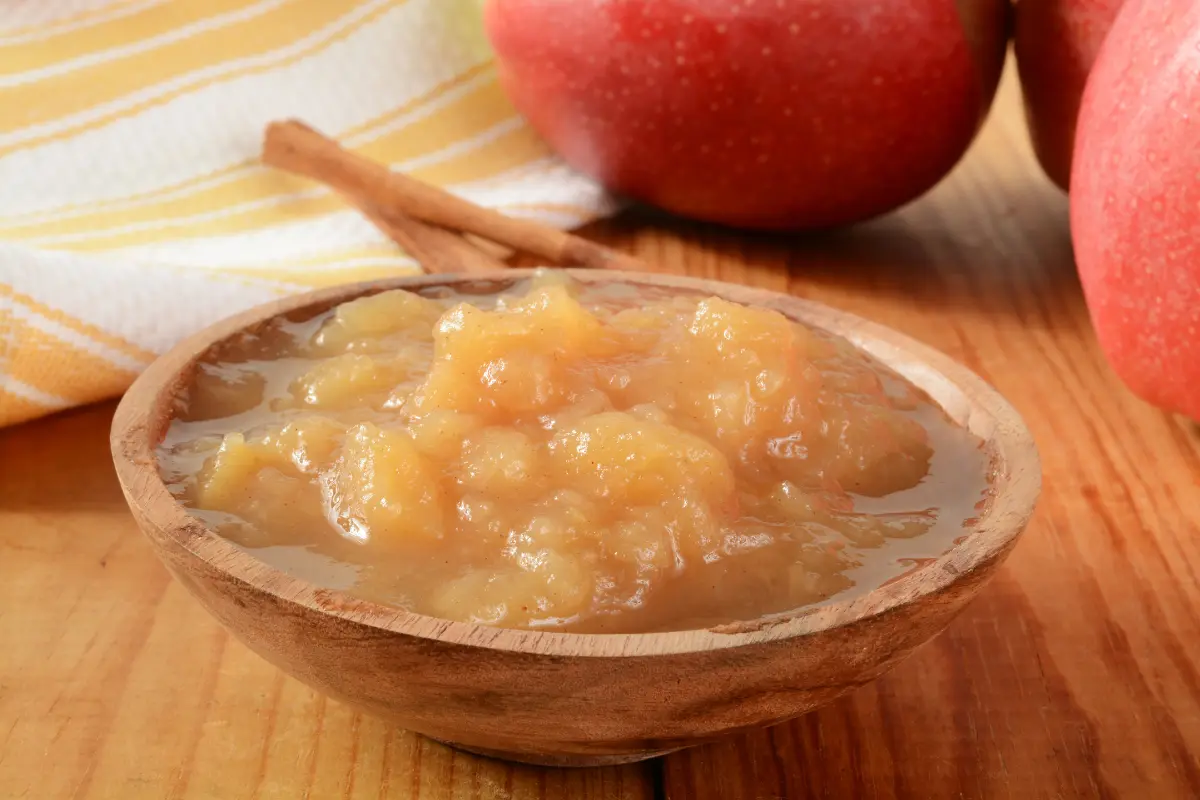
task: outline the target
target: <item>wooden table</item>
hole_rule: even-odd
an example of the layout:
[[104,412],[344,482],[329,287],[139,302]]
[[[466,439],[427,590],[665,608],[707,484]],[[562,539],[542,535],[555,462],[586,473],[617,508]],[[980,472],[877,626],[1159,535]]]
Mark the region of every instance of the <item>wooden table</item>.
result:
[[667,270],[788,290],[889,324],[946,351],[992,381],[1024,413],[1043,451],[1046,490],[1034,523],[1002,572],[950,629],[874,685],[795,722],[642,765],[592,771],[557,771],[511,766],[466,755],[360,716],[287,678],[231,639],[170,579],[142,540],[123,504],[106,449],[111,403],[0,433],[0,798],[425,798],[669,798],[673,800],[796,798],[1196,798],[1200,791],[1200,434],[1195,425],[1155,411],[1130,396],[1112,376],[1095,345],[1072,262],[1065,199],[1046,182],[1032,160],[1010,71],[995,112],[972,152],[951,178],[914,206],[856,230],[810,239],[750,236],[630,217],[595,226],[590,235],[635,252]]

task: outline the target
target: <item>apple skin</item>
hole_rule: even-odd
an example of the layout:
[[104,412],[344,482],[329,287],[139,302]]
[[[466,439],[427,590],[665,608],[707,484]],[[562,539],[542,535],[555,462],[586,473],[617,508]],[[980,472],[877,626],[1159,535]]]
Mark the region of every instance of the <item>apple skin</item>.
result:
[[1115,372],[1136,394],[1155,406],[1200,420],[1200,48],[1200,4],[1194,0],[1127,0],[1100,52],[1084,94],[1079,120],[1070,190],[1072,235],[1082,286],[1101,347]]
[[1012,9],[1006,0],[487,0],[483,13],[503,88],[521,114],[568,163],[614,191],[686,217],[746,228],[783,230],[827,227],[875,217],[923,194],[949,172],[972,141],[991,104],[1005,57]]
[[1064,191],[1068,189],[1077,118],[1086,81],[1102,44],[1124,0],[1017,0],[1015,17],[1014,50],[1021,81],[1027,121],[1036,156],[1047,176]]

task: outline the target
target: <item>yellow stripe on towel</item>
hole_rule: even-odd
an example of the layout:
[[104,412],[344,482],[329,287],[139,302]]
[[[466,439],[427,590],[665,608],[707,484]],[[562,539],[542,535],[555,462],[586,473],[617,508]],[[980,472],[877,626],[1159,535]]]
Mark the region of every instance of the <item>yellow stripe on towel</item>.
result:
[[324,286],[412,273],[417,265],[335,194],[312,182],[264,168],[257,162],[263,128],[272,119],[298,116],[367,156],[506,212],[568,225],[594,218],[613,207],[599,187],[566,169],[513,109],[499,85],[482,26],[480,0],[72,0],[71,4],[9,3],[0,17],[0,256],[0,427],[121,393],[152,358],[199,326],[271,298]]

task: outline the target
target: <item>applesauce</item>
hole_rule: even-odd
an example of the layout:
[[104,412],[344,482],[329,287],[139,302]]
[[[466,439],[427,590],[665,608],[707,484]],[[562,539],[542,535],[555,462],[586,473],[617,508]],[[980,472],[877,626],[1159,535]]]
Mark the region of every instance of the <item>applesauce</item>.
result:
[[524,279],[463,289],[390,290],[356,299],[309,318],[281,318],[221,343],[198,362],[158,452],[161,471],[174,495],[210,528],[262,560],[316,584],[435,617],[506,627],[608,632],[680,630],[747,620],[869,590],[945,552],[988,497],[989,463],[979,440],[955,424],[919,390],[842,339],[811,329],[778,313],[683,290],[578,281],[548,269]]

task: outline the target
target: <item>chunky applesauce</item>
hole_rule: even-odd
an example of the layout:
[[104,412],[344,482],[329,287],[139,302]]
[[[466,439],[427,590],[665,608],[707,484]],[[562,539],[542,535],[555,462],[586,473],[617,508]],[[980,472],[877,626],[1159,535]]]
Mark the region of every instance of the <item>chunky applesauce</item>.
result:
[[869,589],[945,552],[988,496],[988,463],[979,443],[914,387],[849,344],[770,311],[676,289],[578,283],[560,272],[545,271],[501,287],[386,291],[357,299],[306,319],[279,319],[212,349],[198,365],[158,454],[163,473],[176,496],[215,531],[268,562],[310,581],[431,616],[502,626],[609,632],[687,629],[761,617]]

